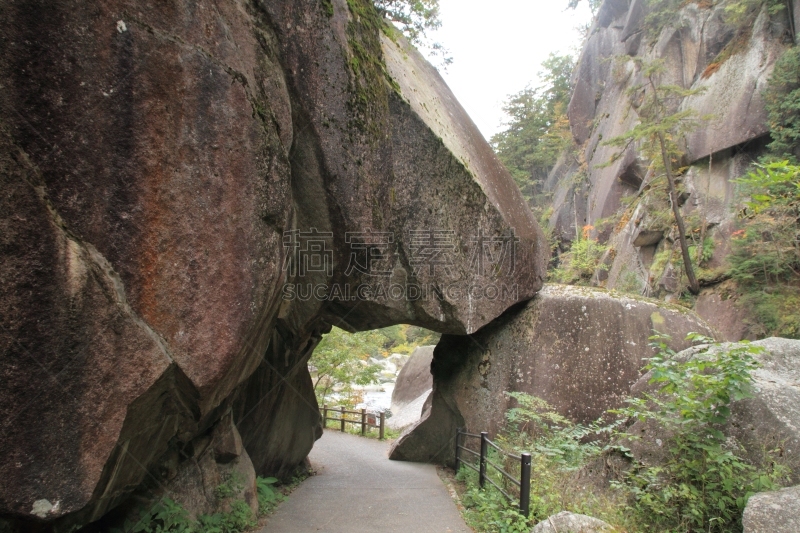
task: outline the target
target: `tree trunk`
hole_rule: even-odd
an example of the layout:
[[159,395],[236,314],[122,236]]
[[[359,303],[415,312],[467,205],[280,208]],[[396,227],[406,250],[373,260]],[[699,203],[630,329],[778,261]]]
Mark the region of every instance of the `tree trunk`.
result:
[[659,132],[658,135],[661,151],[669,186],[670,199],[674,216],[678,227],[680,245],[684,264],[684,268],[688,279],[690,292],[695,295],[699,294],[700,290],[699,283],[695,275],[691,260],[690,254],[686,237],[686,232],[685,225],[680,210],[675,182],[671,167],[671,161],[667,152],[666,143],[663,132]]

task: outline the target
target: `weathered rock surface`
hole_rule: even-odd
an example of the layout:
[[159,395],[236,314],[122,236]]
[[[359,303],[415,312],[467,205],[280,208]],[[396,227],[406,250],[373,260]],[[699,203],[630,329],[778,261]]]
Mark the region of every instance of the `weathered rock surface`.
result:
[[544,520],[534,527],[531,533],[610,533],[615,530],[607,523],[603,521],[589,516],[563,511]]
[[[754,397],[736,402],[731,405],[731,416],[724,432],[736,443],[739,453],[750,462],[758,465],[764,461],[766,451],[778,450],[779,460],[791,469],[793,482],[800,482],[800,341],[780,338],[769,338],[749,344],[763,348],[762,352],[753,356],[761,366],[753,372],[754,383]],[[629,444],[636,459],[649,464],[658,464],[665,457],[668,434],[655,424],[638,422],[631,427],[631,433],[641,436],[638,440]],[[648,384],[650,376],[646,373],[632,388],[632,394],[653,390],[653,386]],[[684,360],[695,356],[708,347],[699,346],[690,348],[677,354],[676,358]],[[729,349],[740,345],[735,344],[724,344],[711,351]]]
[[800,487],[793,487],[774,492],[756,494],[749,499],[743,514],[743,533],[794,533],[800,530]]
[[408,361],[401,370],[396,381],[391,400],[391,408],[394,413],[416,399],[422,394],[432,388],[431,363],[435,346],[420,346],[413,351]]
[[391,404],[392,417],[388,420],[387,425],[396,430],[402,430],[416,423],[422,415],[423,408],[430,394],[433,384],[433,379],[430,368],[435,346],[420,346],[415,349],[408,360],[399,373],[392,393]]
[[432,390],[432,388],[424,391],[416,398],[396,410],[392,410],[392,415],[388,420],[387,424],[390,428],[401,431],[413,425],[420,420],[423,415],[426,405],[429,405],[429,401]]
[[[321,428],[306,363],[321,335],[334,324],[354,331],[405,322],[455,334],[473,333],[515,303],[532,297],[541,286],[548,248],[511,179],[436,72],[404,44],[383,38],[370,2],[208,2],[96,2],[11,0],[0,6],[0,258],[0,344],[2,368],[0,459],[0,515],[23,530],[64,530],[97,519],[124,500],[153,471],[175,476],[175,469],[161,468],[177,450],[197,445],[229,410],[257,473],[288,475],[306,456]],[[510,251],[504,269],[485,264],[503,245]],[[336,287],[368,285],[357,297],[337,297]],[[505,288],[500,297],[476,299],[486,287]],[[409,284],[429,289],[423,298],[401,290]]]
[[560,413],[577,422],[593,422],[608,409],[619,406],[641,375],[644,360],[653,354],[647,338],[655,331],[670,335],[673,349],[684,349],[690,345],[685,336],[692,331],[712,335],[711,330],[691,312],[680,308],[663,306],[654,301],[613,295],[600,290],[549,284],[530,302],[507,313],[475,334],[468,336],[444,336],[435,349],[432,367],[434,383],[430,410],[396,442],[390,456],[394,459],[450,463],[453,457],[453,437],[457,427],[465,427],[471,432],[488,431],[492,437],[503,427],[506,411],[512,401],[503,394],[507,391],[523,392],[545,399]]

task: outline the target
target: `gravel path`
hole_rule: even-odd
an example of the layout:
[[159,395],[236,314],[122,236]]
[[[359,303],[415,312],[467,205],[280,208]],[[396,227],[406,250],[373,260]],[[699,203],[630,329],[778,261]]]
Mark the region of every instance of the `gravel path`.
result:
[[465,524],[447,489],[438,476],[433,465],[391,461],[387,457],[388,443],[328,430],[315,445],[310,455],[312,465],[317,474],[302,483],[269,519],[261,533],[371,533],[386,532],[409,533],[468,533],[472,531]]

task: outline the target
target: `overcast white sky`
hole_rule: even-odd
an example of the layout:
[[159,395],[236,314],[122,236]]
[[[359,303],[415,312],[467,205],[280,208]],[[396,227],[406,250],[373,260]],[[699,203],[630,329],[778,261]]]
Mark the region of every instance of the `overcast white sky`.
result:
[[527,85],[538,86],[537,75],[541,64],[551,52],[562,53],[573,51],[580,45],[580,36],[576,28],[591,20],[591,14],[585,5],[575,11],[565,9],[567,0],[445,0],[440,0],[442,28],[432,36],[449,49],[454,61],[442,75],[458,99],[487,139],[500,130],[504,117],[501,108],[506,96],[521,91]]

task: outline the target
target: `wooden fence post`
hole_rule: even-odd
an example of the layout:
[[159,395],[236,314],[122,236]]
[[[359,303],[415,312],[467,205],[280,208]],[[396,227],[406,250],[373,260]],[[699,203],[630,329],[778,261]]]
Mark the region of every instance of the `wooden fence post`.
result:
[[345,432],[345,408],[341,406],[340,420],[341,432]]
[[363,408],[361,410],[361,435],[364,436],[366,435],[367,419],[367,410]]
[[323,428],[327,429],[328,413],[328,407],[326,403],[324,406],[323,404]]
[[379,440],[384,440],[385,434],[385,412],[381,410],[380,414],[379,429]]

